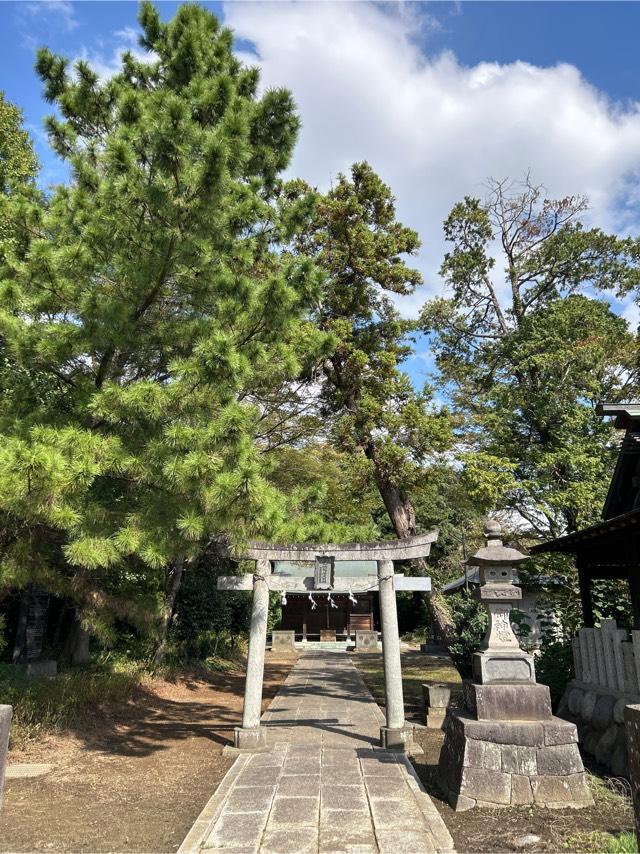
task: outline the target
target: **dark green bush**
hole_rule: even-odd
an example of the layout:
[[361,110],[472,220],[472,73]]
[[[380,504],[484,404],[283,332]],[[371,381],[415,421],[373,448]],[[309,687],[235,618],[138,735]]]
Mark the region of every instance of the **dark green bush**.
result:
[[570,641],[560,641],[544,637],[539,652],[535,659],[536,677],[538,682],[549,686],[553,708],[556,708],[561,698],[567,683],[573,676],[573,663],[571,645]]

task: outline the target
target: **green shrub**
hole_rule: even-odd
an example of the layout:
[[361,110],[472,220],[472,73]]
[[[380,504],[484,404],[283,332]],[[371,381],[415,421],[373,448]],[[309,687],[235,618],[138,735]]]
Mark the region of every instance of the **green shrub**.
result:
[[449,647],[450,656],[462,677],[471,677],[472,653],[479,648],[487,628],[487,614],[485,608],[476,600],[471,597],[469,592],[464,591],[457,595],[450,597],[449,601],[452,615],[455,620],[457,641]]
[[553,708],[555,709],[561,698],[568,681],[573,677],[573,664],[571,644],[569,641],[559,641],[545,636],[542,641],[540,651],[535,660],[536,676],[538,682],[549,686]]

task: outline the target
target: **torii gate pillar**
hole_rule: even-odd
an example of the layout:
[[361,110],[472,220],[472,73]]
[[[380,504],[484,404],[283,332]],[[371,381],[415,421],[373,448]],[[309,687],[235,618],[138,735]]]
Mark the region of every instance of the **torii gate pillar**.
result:
[[413,738],[413,728],[405,725],[404,706],[396,596],[394,585],[394,566],[392,560],[381,560],[377,563],[380,612],[382,632],[383,659],[386,709],[386,726],[380,728],[381,746],[391,750],[405,751],[410,749]]
[[256,569],[253,576],[253,594],[244,701],[242,726],[234,729],[234,742],[236,749],[255,750],[266,746],[266,731],[260,724],[264,674],[264,665],[269,607],[269,587],[268,582],[271,571],[271,562],[267,559],[259,559],[256,563]]

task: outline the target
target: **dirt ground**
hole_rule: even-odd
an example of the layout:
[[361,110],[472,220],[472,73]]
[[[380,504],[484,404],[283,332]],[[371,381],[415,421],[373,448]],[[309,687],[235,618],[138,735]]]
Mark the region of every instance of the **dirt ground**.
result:
[[[628,782],[620,778],[607,777],[595,766],[588,767],[595,804],[592,808],[555,810],[527,807],[491,810],[479,809],[457,813],[442,798],[438,783],[438,762],[444,735],[440,730],[416,729],[418,740],[425,753],[413,759],[417,772],[439,811],[453,838],[456,851],[461,852],[571,852],[594,852],[604,850],[603,834],[617,834],[623,831],[633,831],[633,816]],[[447,656],[435,657],[406,648],[402,653],[403,681],[407,719],[422,724],[421,683],[438,682],[450,684],[453,702],[459,701],[460,679]],[[366,654],[352,657],[380,706],[384,708],[384,686],[381,654]]]
[[[99,852],[174,852],[234,760],[222,755],[222,748],[233,741],[233,728],[240,723],[244,682],[244,672],[183,674],[171,682],[156,679],[141,686],[129,702],[96,711],[72,731],[49,736],[22,751],[10,752],[9,763],[53,763],[52,772],[40,778],[7,780],[0,829],[0,851]],[[275,694],[292,666],[292,660],[266,658],[264,707]]]

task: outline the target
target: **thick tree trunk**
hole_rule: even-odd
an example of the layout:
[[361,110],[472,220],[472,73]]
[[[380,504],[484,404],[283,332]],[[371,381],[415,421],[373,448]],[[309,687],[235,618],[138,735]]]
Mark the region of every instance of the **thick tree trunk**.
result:
[[159,640],[153,658],[154,664],[161,664],[164,660],[166,653],[166,646],[169,630],[173,621],[177,596],[181,585],[184,572],[184,559],[180,558],[175,561],[169,574],[164,611],[161,620],[159,630]]
[[[400,493],[388,480],[376,465],[375,454],[368,455],[375,467],[375,476],[378,489],[399,540],[416,535],[415,510],[409,497]],[[425,600],[432,620],[443,644],[448,651],[453,642],[457,640],[456,629],[447,601],[438,591],[432,591],[430,595],[426,595]],[[413,565],[420,575],[426,576],[428,572],[427,563],[422,559],[411,561]]]

